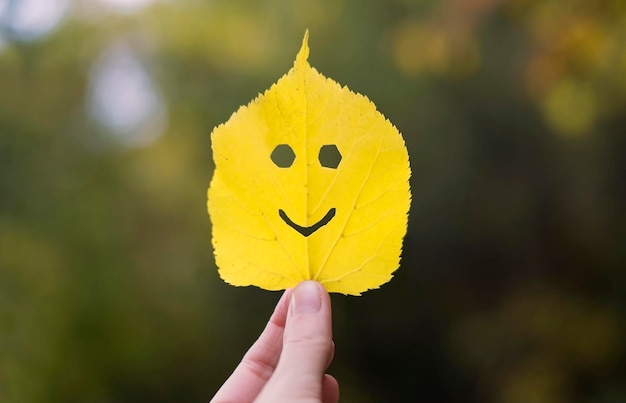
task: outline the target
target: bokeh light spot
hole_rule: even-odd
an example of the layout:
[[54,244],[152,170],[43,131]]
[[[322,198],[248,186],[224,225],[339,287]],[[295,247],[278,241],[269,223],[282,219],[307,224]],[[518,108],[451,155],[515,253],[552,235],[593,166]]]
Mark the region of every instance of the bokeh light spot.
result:
[[393,46],[393,53],[394,61],[399,70],[405,74],[410,76],[422,73],[435,72],[440,72],[445,69],[449,60],[450,56],[447,42],[442,33],[429,27],[423,26],[416,22],[410,22],[399,27],[394,33]]
[[40,39],[54,30],[63,20],[69,10],[69,0],[48,0],[44,1],[36,0],[24,0],[0,1],[0,27],[5,28],[9,36],[22,41],[34,41]]
[[145,145],[157,139],[162,133],[165,127],[166,117],[166,107],[151,78],[148,74],[143,64],[132,50],[123,45],[114,45],[103,53],[97,61],[91,71],[88,104],[89,111],[92,117],[107,129],[113,135],[127,145],[136,146]]
[[3,32],[4,22],[4,18],[6,14],[7,4],[8,6],[8,0],[0,0],[0,50],[1,52],[5,46],[6,48],[6,40]]
[[107,6],[114,11],[122,13],[134,13],[139,11],[154,1],[155,0],[99,0],[99,2]]
[[408,21],[394,29],[392,36],[392,55],[394,63],[400,72],[409,77],[428,74],[441,76],[446,74],[457,77],[464,77],[473,73],[480,65],[480,52],[474,37],[461,31],[450,30],[443,26],[437,26],[433,24],[416,21]]
[[582,135],[590,130],[594,123],[597,115],[597,104],[596,97],[591,88],[571,79],[564,79],[557,82],[549,91],[543,105],[545,115],[548,122],[554,130],[564,135],[573,136],[578,136]]

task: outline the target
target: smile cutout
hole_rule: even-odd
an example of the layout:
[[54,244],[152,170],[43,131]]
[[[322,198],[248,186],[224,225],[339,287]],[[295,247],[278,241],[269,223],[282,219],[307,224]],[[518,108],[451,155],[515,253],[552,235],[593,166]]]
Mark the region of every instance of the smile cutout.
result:
[[308,237],[323,226],[329,223],[334,216],[335,216],[336,210],[335,208],[331,208],[326,214],[323,218],[313,225],[308,227],[303,227],[293,222],[287,215],[283,209],[279,209],[279,215],[287,225],[288,225],[305,237]]

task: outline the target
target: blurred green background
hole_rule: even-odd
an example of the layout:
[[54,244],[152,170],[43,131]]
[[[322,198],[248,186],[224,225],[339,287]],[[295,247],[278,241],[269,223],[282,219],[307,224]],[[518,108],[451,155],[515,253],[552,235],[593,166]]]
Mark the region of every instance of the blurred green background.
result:
[[330,370],[340,381],[343,402],[583,402],[606,403],[626,401],[625,319],[626,293],[626,3],[622,0],[390,0],[258,1],[228,0],[0,0],[0,401],[11,403],[50,402],[196,402],[210,399],[267,322],[280,293],[228,286],[219,279],[212,255],[210,222],[206,210],[206,192],[213,168],[209,139],[212,128],[268,87],[291,67],[306,27],[310,30],[311,64],[327,76],[369,97],[404,135],[411,156],[413,200],[401,267],[391,282],[360,297],[333,296],[336,355]]

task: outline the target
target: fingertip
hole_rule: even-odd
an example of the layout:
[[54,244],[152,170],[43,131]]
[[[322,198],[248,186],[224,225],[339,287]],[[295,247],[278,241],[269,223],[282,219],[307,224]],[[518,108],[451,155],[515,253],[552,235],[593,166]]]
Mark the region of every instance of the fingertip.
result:
[[292,315],[301,315],[314,314],[319,312],[322,306],[322,301],[324,290],[323,286],[319,282],[308,280],[300,283],[294,288],[291,303],[291,311]]
[[270,322],[282,328],[284,328],[286,321],[287,314],[289,310],[290,302],[293,289],[286,289],[278,301],[273,313],[270,318]]
[[328,374],[324,374],[322,381],[322,403],[337,403],[339,400],[339,385],[337,380],[333,376]]

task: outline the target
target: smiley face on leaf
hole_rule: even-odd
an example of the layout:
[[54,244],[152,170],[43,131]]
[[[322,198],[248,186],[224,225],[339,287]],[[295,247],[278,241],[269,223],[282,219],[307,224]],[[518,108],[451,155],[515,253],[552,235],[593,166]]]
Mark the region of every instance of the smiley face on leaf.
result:
[[365,96],[355,93],[318,73],[307,61],[309,51],[307,31],[293,68],[267,91],[233,114],[227,122],[215,128],[211,136],[215,170],[208,192],[208,209],[212,221],[213,245],[220,276],[228,283],[238,286],[254,285],[269,290],[289,289],[304,280],[317,280],[330,292],[357,295],[389,281],[398,267],[410,202],[408,153],[401,135]]

